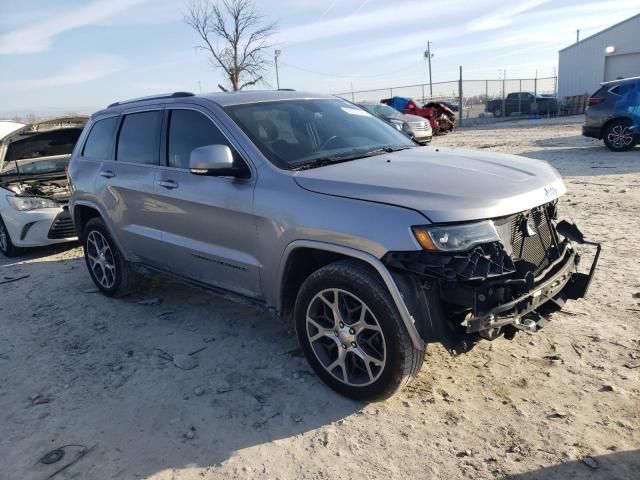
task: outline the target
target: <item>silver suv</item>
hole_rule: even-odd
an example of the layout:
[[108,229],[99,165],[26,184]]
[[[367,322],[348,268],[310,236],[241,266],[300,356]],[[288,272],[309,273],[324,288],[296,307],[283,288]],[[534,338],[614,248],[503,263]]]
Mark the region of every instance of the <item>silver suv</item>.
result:
[[68,171],[72,190],[71,213],[83,244],[88,271],[98,288],[107,295],[127,294],[144,282],[143,272],[160,272],[225,293],[242,296],[293,319],[301,347],[315,372],[332,388],[354,399],[377,400],[391,396],[421,370],[426,344],[440,342],[453,352],[467,351],[479,339],[511,338],[520,330],[535,332],[547,322],[547,315],[561,307],[565,300],[584,296],[594,272],[597,255],[588,274],[576,271],[579,258],[570,241],[586,242],[576,226],[558,219],[557,199],[566,189],[558,173],[548,163],[509,155],[420,146],[388,124],[348,102],[329,96],[289,91],[251,92],[198,95],[183,92],[113,104],[92,116],[75,147]]

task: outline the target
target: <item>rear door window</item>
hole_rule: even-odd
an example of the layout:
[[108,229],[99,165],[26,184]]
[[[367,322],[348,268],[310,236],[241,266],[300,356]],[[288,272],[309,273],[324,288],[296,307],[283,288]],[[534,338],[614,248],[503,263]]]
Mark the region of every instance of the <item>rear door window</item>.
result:
[[118,139],[116,158],[120,161],[143,164],[158,164],[158,157],[161,120],[162,116],[161,111],[151,111],[147,112],[133,113],[124,116]]
[[82,154],[85,157],[103,160],[110,159],[111,157],[115,131],[117,123],[119,117],[116,116],[96,121],[92,127],[85,143]]
[[191,152],[195,149],[206,145],[221,144],[231,147],[222,132],[213,124],[211,120],[201,113],[193,110],[186,110],[176,109],[170,111],[169,120],[168,140],[167,145],[168,165],[172,167],[188,169]]

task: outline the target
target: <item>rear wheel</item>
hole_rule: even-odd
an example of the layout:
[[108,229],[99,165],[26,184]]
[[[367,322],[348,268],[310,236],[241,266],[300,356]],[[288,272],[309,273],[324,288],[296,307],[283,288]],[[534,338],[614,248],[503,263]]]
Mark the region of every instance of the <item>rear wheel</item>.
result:
[[17,247],[13,244],[8,231],[1,216],[0,217],[0,251],[7,257],[12,257],[17,255],[21,253],[21,249]]
[[502,108],[500,107],[495,107],[493,111],[494,117],[501,117],[502,115]]
[[333,389],[344,395],[357,400],[373,401],[386,399],[407,384],[419,371],[424,358],[424,350],[415,348],[409,337],[401,318],[386,288],[375,272],[357,262],[341,261],[323,267],[308,277],[298,293],[295,309],[295,319],[298,338],[307,359],[319,377]]
[[622,119],[611,122],[605,129],[604,135],[603,137],[605,145],[612,151],[617,152],[627,151],[634,147],[636,142],[633,135],[632,124],[629,120]]
[[108,229],[101,218],[97,217],[88,221],[82,232],[82,238],[85,261],[91,277],[98,289],[110,296],[125,295],[134,291],[139,288],[144,277],[133,270],[124,258],[109,233]]

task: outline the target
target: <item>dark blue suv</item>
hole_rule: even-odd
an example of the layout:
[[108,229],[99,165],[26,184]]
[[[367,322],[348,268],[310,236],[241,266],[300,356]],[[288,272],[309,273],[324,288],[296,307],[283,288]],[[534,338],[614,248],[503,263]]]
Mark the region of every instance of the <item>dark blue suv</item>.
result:
[[601,88],[588,99],[588,107],[585,112],[585,122],[582,128],[582,134],[585,136],[604,140],[605,145],[611,150],[617,152],[631,150],[640,140],[640,77],[634,77],[602,83]]

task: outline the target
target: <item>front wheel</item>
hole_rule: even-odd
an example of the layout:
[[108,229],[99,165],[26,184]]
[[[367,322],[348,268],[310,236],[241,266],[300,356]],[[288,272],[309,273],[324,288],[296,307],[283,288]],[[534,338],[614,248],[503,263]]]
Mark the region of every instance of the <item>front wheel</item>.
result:
[[389,292],[376,273],[369,268],[354,261],[341,261],[326,266],[316,271],[305,280],[297,296],[294,314],[298,339],[309,363],[321,379],[330,387],[343,395],[357,400],[374,401],[386,399],[405,386],[419,371],[424,358],[424,350],[414,347]]
[[8,231],[1,216],[0,217],[0,251],[7,257],[13,257],[21,253],[21,249],[17,247],[13,244]]
[[634,139],[631,122],[627,120],[616,120],[609,124],[605,130],[604,135],[604,143],[611,151],[618,152],[627,151],[634,147],[636,143]]

